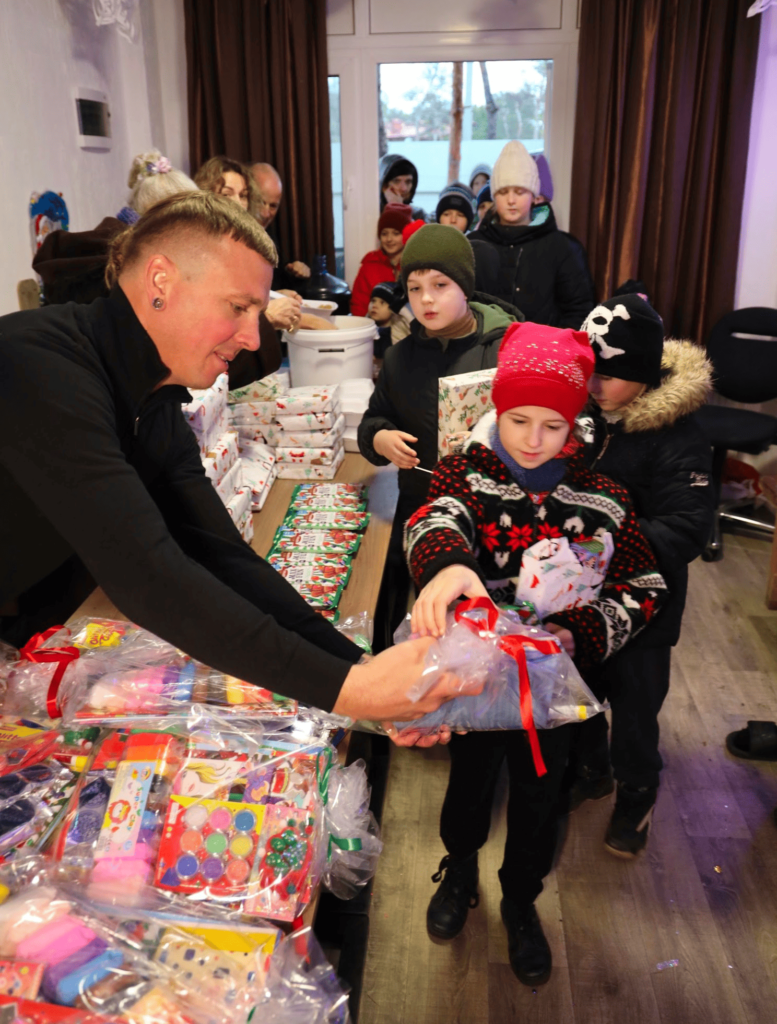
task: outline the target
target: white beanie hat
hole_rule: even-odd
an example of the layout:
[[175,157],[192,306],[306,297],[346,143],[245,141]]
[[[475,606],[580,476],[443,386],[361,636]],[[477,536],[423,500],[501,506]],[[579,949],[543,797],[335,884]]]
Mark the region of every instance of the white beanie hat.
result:
[[510,141],[505,145],[495,163],[490,181],[492,197],[501,189],[510,186],[522,187],[528,190],[535,196],[540,193],[540,185],[538,169],[535,161],[523,144],[518,141]]

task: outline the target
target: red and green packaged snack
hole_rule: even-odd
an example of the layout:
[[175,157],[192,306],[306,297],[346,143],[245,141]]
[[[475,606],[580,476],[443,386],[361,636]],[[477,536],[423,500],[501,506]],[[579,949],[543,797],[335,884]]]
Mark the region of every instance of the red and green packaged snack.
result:
[[362,535],[358,533],[344,530],[322,530],[308,529],[296,530],[281,526],[276,532],[270,554],[279,551],[306,551],[316,553],[334,553],[355,555],[361,543]]
[[351,509],[338,509],[329,511],[313,509],[305,509],[299,510],[289,509],[284,520],[283,526],[296,530],[308,529],[321,530],[350,530],[358,532],[364,531],[369,523],[370,513]]
[[364,485],[336,482],[331,483],[321,482],[309,482],[297,485],[293,490],[290,504],[290,508],[310,507],[329,508],[340,508],[347,507],[362,511],[366,510],[367,489]]
[[302,593],[301,587],[307,587],[314,583],[324,585],[328,588],[339,586],[341,590],[348,582],[351,572],[350,568],[343,569],[333,565],[300,565],[296,562],[286,562],[285,564],[274,566],[275,570],[297,590]]
[[320,615],[325,618],[333,624],[336,624],[340,618],[340,611],[338,607],[333,609],[316,609]]
[[349,555],[333,553],[322,553],[291,551],[276,551],[267,556],[269,563],[275,567],[291,563],[299,565],[318,566],[329,566],[350,571],[352,559]]

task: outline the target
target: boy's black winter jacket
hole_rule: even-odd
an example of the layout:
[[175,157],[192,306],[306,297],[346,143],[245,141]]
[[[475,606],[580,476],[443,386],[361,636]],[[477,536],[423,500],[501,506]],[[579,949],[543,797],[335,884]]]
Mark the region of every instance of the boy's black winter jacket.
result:
[[350,668],[361,651],[316,614],[280,575],[244,543],[203,469],[196,440],[180,409],[192,396],[181,386],[156,387],[170,374],[121,289],[116,286],[109,297],[85,306],[71,303],[0,317],[0,606],[26,593],[75,553],[124,615],[212,667],[330,710]]
[[587,464],[625,486],[632,497],[641,527],[651,545],[670,592],[670,600],[656,619],[634,642],[637,647],[671,646],[678,642],[687,589],[688,564],[700,554],[709,538],[713,522],[714,500],[710,480],[711,446],[691,414],[705,402],[710,384],[710,367],[703,350],[689,342],[666,341],[662,364],[665,375],[662,383],[627,406],[620,419],[609,422],[597,408],[592,415],[593,432],[586,437]]
[[[438,378],[496,367],[501,340],[510,323],[524,319],[516,308],[476,292],[470,304],[477,323],[476,336],[449,340],[445,349],[438,339],[426,337],[422,325],[414,319],[409,336],[387,349],[381,371],[367,410],[358,428],[358,444],[362,455],[375,465],[388,465],[387,460],[374,451],[373,440],[378,430],[402,430],[418,438],[418,444],[412,445],[423,468],[433,470],[438,460]],[[426,497],[430,475],[415,470],[399,470],[399,485],[402,493]]]
[[552,208],[548,203],[535,208],[532,224],[518,227],[501,225],[496,221],[493,207],[486,215],[480,228],[468,235],[470,240],[489,242],[496,248],[500,259],[500,273],[495,296],[520,308],[527,321],[578,330],[595,305],[594,288],[584,248],[575,238],[557,228]]

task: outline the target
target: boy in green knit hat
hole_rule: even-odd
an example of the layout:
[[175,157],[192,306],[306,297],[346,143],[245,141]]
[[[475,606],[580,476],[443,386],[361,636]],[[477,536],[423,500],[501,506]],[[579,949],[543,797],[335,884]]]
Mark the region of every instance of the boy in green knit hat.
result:
[[404,523],[426,500],[431,474],[437,462],[438,412],[438,378],[496,367],[500,343],[509,324],[525,319],[516,307],[475,291],[475,262],[472,248],[466,237],[454,227],[436,224],[423,226],[407,238],[401,261],[401,277],[414,315],[409,336],[387,350],[379,379],[357,433],[361,454],[375,465],[395,464],[399,469],[399,496],[376,617],[375,646],[378,651],[389,645],[395,629],[406,613],[410,580],[402,548]]

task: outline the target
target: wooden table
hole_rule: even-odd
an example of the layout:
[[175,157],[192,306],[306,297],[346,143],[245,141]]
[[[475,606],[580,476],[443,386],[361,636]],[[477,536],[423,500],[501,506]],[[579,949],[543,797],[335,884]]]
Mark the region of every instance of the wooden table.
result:
[[[365,611],[373,618],[388,548],[392,521],[397,498],[397,470],[392,466],[380,468],[373,466],[359,454],[347,453],[335,479],[339,482],[364,483],[369,487],[368,507],[372,517],[354,563],[351,578],[342,596],[340,608],[342,618]],[[277,527],[281,524],[289,505],[293,489],[300,481],[276,479],[262,511],[254,514],[254,530],[253,549],[264,558],[267,554]],[[81,616],[116,618],[125,617],[108,598],[101,588],[97,588],[74,613],[70,621]]]
[[[342,595],[340,606],[341,619],[365,611],[374,619],[375,610],[388,547],[397,495],[397,471],[393,466],[379,468],[372,465],[359,454],[347,453],[335,478],[336,482],[363,483],[369,487],[368,510],[371,514],[371,519],[355,560],[350,580]],[[302,481],[278,479],[274,484],[262,511],[254,514],[254,530],[253,549],[263,557],[267,555],[275,532],[286,514],[294,487]]]

